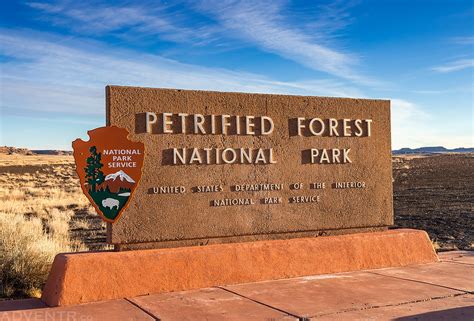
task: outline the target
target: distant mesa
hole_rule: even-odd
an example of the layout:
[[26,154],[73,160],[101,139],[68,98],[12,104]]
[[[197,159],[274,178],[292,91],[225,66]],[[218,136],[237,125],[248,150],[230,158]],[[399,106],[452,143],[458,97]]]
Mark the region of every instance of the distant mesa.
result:
[[0,154],[13,155],[72,155],[72,151],[54,150],[32,150],[25,148],[20,148],[8,146],[0,146]]
[[69,155],[73,155],[73,153],[72,151],[56,150],[32,150],[33,153],[37,155],[64,155],[62,156]]
[[20,148],[5,146],[1,147],[0,148],[0,154],[13,155],[34,155],[34,152],[26,148]]
[[409,148],[402,148],[398,150],[393,150],[392,153],[393,154],[397,155],[402,154],[426,154],[447,153],[472,153],[474,152],[474,148],[469,148],[459,147],[461,148],[448,149],[444,147],[440,146],[437,146],[433,147],[422,147],[413,149]]

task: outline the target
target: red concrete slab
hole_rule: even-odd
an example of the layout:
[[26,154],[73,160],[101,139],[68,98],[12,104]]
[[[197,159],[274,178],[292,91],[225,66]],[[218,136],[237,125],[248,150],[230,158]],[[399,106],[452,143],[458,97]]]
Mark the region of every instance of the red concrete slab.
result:
[[126,300],[116,300],[112,301],[106,301],[72,306],[66,307],[48,308],[32,309],[22,310],[21,303],[18,307],[19,309],[6,312],[0,312],[0,320],[30,321],[33,320],[76,320],[99,321],[113,320],[116,321],[150,321],[155,319]]
[[474,295],[463,295],[461,296],[451,297],[421,302],[411,303],[400,305],[383,307],[364,310],[353,311],[339,314],[331,314],[317,317],[313,320],[324,321],[365,321],[369,320],[386,321],[470,321],[474,320]]
[[474,265],[474,251],[452,251],[448,252],[442,252],[438,254],[439,257],[441,261],[448,261]]
[[450,262],[441,262],[437,263],[412,266],[401,268],[393,268],[374,270],[370,273],[376,273],[379,275],[383,275],[433,284],[463,291],[474,291],[474,265],[462,264]]
[[244,320],[248,321],[255,320],[297,320],[299,319],[266,306],[241,297],[219,288],[210,288],[206,289],[136,297],[130,300],[141,308],[154,316],[159,320],[174,321],[183,321],[187,320],[191,321],[204,320],[209,321],[216,320]]
[[[47,282],[43,290],[42,299],[48,306],[61,306],[144,295],[189,290],[223,285],[272,280],[312,275],[353,271],[436,262],[439,260],[425,231],[400,229],[381,232],[361,233],[347,235],[238,243],[151,250],[142,250],[118,252],[59,253],[54,260]],[[91,282],[91,275],[95,276]]]
[[450,296],[462,293],[462,292],[427,284],[378,275],[366,272],[357,272],[307,277],[283,280],[237,285],[224,287],[233,292],[301,317],[311,317],[320,315],[340,313],[346,311],[367,309],[373,307],[402,304],[409,302],[429,300],[435,298]]
[[0,312],[8,311],[13,310],[25,310],[42,308],[46,307],[46,304],[39,299],[35,298],[30,298],[32,299],[10,300],[0,301]]

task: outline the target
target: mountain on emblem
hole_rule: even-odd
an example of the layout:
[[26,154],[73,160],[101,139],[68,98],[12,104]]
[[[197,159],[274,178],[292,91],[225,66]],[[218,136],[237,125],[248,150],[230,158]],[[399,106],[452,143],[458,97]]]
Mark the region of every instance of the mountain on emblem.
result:
[[116,221],[127,207],[140,179],[144,156],[144,143],[131,141],[127,138],[128,134],[126,129],[111,126],[98,128],[88,132],[90,139],[87,143],[77,138],[73,143],[74,155],[76,163],[76,170],[80,179],[83,191],[95,208],[100,216],[106,221],[112,223]]
[[105,177],[105,181],[111,180],[115,181],[118,177],[120,180],[121,181],[126,181],[130,183],[135,183],[135,182],[131,177],[127,175],[124,171],[121,170],[113,174],[110,174]]
[[121,191],[123,193],[130,189],[135,185],[135,181],[123,171],[121,170],[117,172],[106,176],[103,185],[105,185],[111,191],[117,193]]

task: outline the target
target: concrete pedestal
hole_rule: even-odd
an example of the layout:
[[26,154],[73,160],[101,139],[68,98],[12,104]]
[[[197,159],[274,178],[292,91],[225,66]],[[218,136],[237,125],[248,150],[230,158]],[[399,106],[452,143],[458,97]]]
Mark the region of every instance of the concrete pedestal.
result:
[[212,286],[280,279],[320,274],[343,272],[437,262],[438,258],[425,231],[402,229],[381,232],[363,233],[335,236],[210,245],[206,246],[120,252],[98,252],[59,254],[55,259],[41,299],[49,306],[57,306],[68,305],[143,295],[203,288]]

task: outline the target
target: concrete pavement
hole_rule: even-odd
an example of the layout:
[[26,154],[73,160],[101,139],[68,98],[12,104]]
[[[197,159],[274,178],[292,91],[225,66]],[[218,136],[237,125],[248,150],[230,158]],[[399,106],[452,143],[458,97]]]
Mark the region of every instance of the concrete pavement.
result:
[[263,320],[396,320],[400,321],[415,320],[474,320],[474,252],[455,251],[439,254],[441,262],[397,268],[390,268],[296,278],[216,287],[190,291],[159,294],[55,308],[48,308],[39,299],[34,299],[0,302],[0,321],[9,320],[102,320]]

